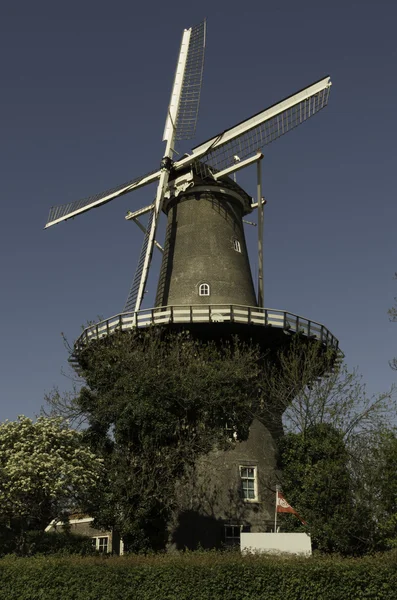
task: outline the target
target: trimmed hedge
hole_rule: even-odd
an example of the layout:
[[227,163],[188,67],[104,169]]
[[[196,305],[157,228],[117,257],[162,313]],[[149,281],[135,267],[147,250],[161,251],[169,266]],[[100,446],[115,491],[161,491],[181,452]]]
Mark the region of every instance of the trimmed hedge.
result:
[[23,545],[17,532],[3,527],[0,531],[0,557],[5,555],[14,553],[19,555],[30,556],[37,554],[79,554],[83,556],[91,554],[95,554],[91,539],[86,536],[62,532],[26,531]]
[[118,557],[43,557],[21,558],[6,557],[0,560],[0,598],[10,600],[186,600],[356,600],[364,599],[385,600],[397,599],[397,552],[359,559],[323,558],[296,559],[253,556],[242,557],[238,554],[209,552],[147,557],[138,556]]

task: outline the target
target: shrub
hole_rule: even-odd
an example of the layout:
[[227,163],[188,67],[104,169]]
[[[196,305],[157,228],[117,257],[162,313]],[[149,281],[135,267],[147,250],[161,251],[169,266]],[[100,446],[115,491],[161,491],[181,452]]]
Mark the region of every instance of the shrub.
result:
[[18,555],[27,556],[32,556],[36,554],[42,554],[47,555],[60,553],[67,554],[79,554],[81,555],[94,554],[95,552],[90,538],[65,532],[57,532],[27,531],[23,536],[19,533],[4,527],[0,532],[0,556],[13,553]]
[[343,559],[338,557],[286,558],[272,558],[261,556],[242,556],[232,553],[207,552],[170,555],[111,557],[106,560],[102,557],[37,557],[21,559],[7,557],[0,561],[0,597],[9,600],[97,600],[103,598],[110,600],[128,599],[145,600],[263,600],[341,600],[358,599],[395,600],[397,584],[397,552],[359,559]]

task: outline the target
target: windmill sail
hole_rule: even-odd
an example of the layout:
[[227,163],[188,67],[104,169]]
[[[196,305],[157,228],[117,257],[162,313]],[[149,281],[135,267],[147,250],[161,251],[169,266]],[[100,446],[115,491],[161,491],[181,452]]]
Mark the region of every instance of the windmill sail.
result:
[[197,26],[184,30],[178,59],[176,72],[163,136],[166,146],[160,168],[105,192],[66,204],[51,208],[46,228],[95,208],[145,185],[157,181],[157,192],[151,211],[138,266],[124,310],[139,310],[142,302],[151,262],[157,226],[170,176],[175,177],[179,171],[191,166],[198,175],[203,176],[216,172],[221,176],[223,171],[235,165],[237,159],[242,164],[244,160],[248,163],[262,148],[302,123],[327,106],[331,83],[329,76],[227,130],[194,148],[190,154],[173,163],[174,144],[177,139],[188,139],[194,134],[197,120],[203,71],[206,36],[206,22],[204,21]]
[[206,21],[192,28],[186,65],[179,108],[176,120],[176,140],[185,140],[193,138],[195,134],[199,108],[204,62],[206,31]]
[[150,212],[143,243],[137,267],[124,309],[124,312],[130,311],[134,310],[137,298],[141,280],[144,263],[145,258],[148,246],[150,232],[153,220],[154,212],[154,207]]
[[51,207],[45,229],[60,222],[76,216],[80,214],[107,203],[115,198],[132,191],[138,188],[153,182],[160,177],[160,172],[155,170],[142,177],[137,178],[106,191],[86,198],[62,205]]
[[327,106],[331,83],[330,78],[326,77],[308,87],[214,137],[193,149],[191,155],[175,164],[176,170],[196,158],[196,171],[201,175],[205,175],[208,166],[218,170],[222,170],[231,166],[235,163],[235,156],[243,160],[307,120]]
[[194,136],[196,128],[199,106],[204,63],[206,32],[206,20],[184,32],[179,57],[163,136],[163,140],[169,140],[172,131],[176,140],[190,139]]
[[[165,125],[163,140],[167,142],[161,168],[151,222],[148,228],[148,237],[146,251],[143,257],[143,251],[141,257],[143,258],[142,267],[139,267],[140,279],[135,299],[134,312],[139,311],[142,302],[150,267],[158,222],[172,166],[172,159],[177,132],[175,124],[179,118],[179,112],[185,88],[186,92],[185,102],[190,103],[189,89],[196,86],[198,80],[201,86],[201,73],[198,79],[194,74],[196,57],[201,55],[201,70],[205,41],[205,21],[201,25],[184,31],[181,44],[174,81],[169,109]],[[198,109],[198,100],[192,100],[192,105]],[[203,47],[202,55],[198,51],[198,47]],[[186,123],[183,119],[179,123]],[[181,125],[180,134],[183,129]]]

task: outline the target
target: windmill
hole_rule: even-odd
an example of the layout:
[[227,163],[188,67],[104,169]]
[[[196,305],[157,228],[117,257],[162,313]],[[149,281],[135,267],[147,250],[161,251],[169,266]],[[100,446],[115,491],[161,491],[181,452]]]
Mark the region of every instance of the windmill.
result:
[[[115,329],[142,326],[152,323],[207,321],[212,322],[236,321],[280,327],[286,331],[303,331],[337,347],[337,340],[321,325],[282,311],[269,311],[263,308],[263,273],[262,269],[263,203],[261,185],[261,164],[263,148],[315,115],[327,106],[331,84],[330,78],[326,77],[194,147],[190,153],[174,161],[175,146],[178,141],[192,138],[196,128],[203,71],[206,36],[206,21],[184,31],[163,135],[165,151],[159,168],[100,194],[51,208],[46,228],[96,208],[149,184],[158,183],[153,204],[128,213],[125,218],[136,223],[145,234],[135,275],[123,312],[116,317],[87,329],[76,345],[91,337],[106,335]],[[258,272],[257,295],[254,290],[243,229],[243,217],[256,209],[258,214]],[[156,246],[163,254],[155,306],[149,314],[141,309],[153,253]],[[257,200],[253,199],[229,176],[253,163],[257,164]],[[168,220],[164,248],[155,240],[161,210],[167,214]],[[142,224],[138,217],[148,213],[147,225]],[[209,306],[208,315],[202,311],[203,305]]]
[[[125,218],[133,222],[143,231],[144,237],[137,268],[124,309],[119,314],[87,327],[76,341],[70,362],[78,372],[91,341],[106,338],[114,332],[156,325],[168,329],[187,329],[203,340],[222,340],[236,333],[241,339],[252,340],[268,351],[267,360],[278,366],[278,351],[288,347],[295,334],[299,334],[309,343],[319,340],[320,352],[329,348],[335,364],[341,356],[336,337],[322,324],[284,310],[266,309],[263,303],[263,204],[261,178],[261,163],[265,147],[321,111],[328,103],[331,81],[326,77],[194,147],[189,153],[174,161],[176,142],[193,138],[196,128],[203,71],[206,30],[206,21],[184,31],[164,131],[165,150],[159,168],[103,193],[56,207],[51,208],[46,228],[96,208],[149,184],[157,184],[155,197],[150,205],[128,212]],[[272,413],[266,425],[254,418],[248,440],[241,443],[238,450],[211,457],[211,471],[203,473],[207,491],[213,483],[216,489],[217,507],[212,525],[215,530],[221,522],[225,523],[225,540],[238,537],[240,529],[248,523],[259,532],[272,512],[272,503],[259,509],[257,472],[270,473],[275,470],[277,441],[281,428],[283,407],[271,398],[266,398]],[[257,209],[258,241],[258,279],[255,293],[244,233],[244,217]],[[156,248],[163,254],[154,307],[141,310],[153,254]],[[257,197],[254,201],[236,182],[234,173],[255,163],[257,174]],[[235,502],[237,512],[232,524],[223,521],[231,515],[229,483],[240,472],[241,491]],[[209,548],[214,542],[204,538],[212,530],[200,521],[184,529],[197,532],[197,542]],[[161,211],[167,215],[165,241],[161,245],[156,238]],[[139,220],[144,214],[148,218],[145,225]],[[253,503],[241,505],[241,497]],[[218,482],[225,483],[219,495]],[[288,397],[297,391],[295,385]],[[192,507],[190,497],[185,505]],[[182,547],[189,545],[184,539]]]

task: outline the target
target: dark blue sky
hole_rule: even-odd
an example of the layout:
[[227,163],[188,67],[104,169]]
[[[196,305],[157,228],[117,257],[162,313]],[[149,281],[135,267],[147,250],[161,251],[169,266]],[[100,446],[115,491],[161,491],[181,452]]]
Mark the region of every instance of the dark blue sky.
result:
[[[0,420],[38,413],[45,393],[55,385],[66,391],[72,383],[60,373],[68,370],[61,331],[73,342],[85,321],[114,315],[123,308],[142,241],[140,230],[124,219],[125,212],[150,203],[155,190],[151,186],[43,232],[49,207],[101,191],[158,167],[164,147],[161,140],[182,30],[208,17],[208,34],[201,109],[195,145],[330,73],[333,83],[328,109],[266,149],[263,164],[264,193],[268,200],[265,213],[265,305],[271,308],[285,309],[323,323],[339,338],[350,368],[358,366],[371,393],[385,391],[396,378],[387,363],[397,352],[397,326],[388,322],[387,311],[397,293],[396,268],[396,128],[397,80],[396,4],[390,1],[302,2],[170,2],[94,1],[37,2],[2,2],[0,8],[0,154],[1,178],[0,263],[1,283]],[[239,183],[255,196],[255,168],[239,176]],[[151,277],[145,306],[153,305],[156,281]],[[253,249],[257,230],[248,228],[246,234]],[[257,266],[254,254],[251,267],[255,276]]]

